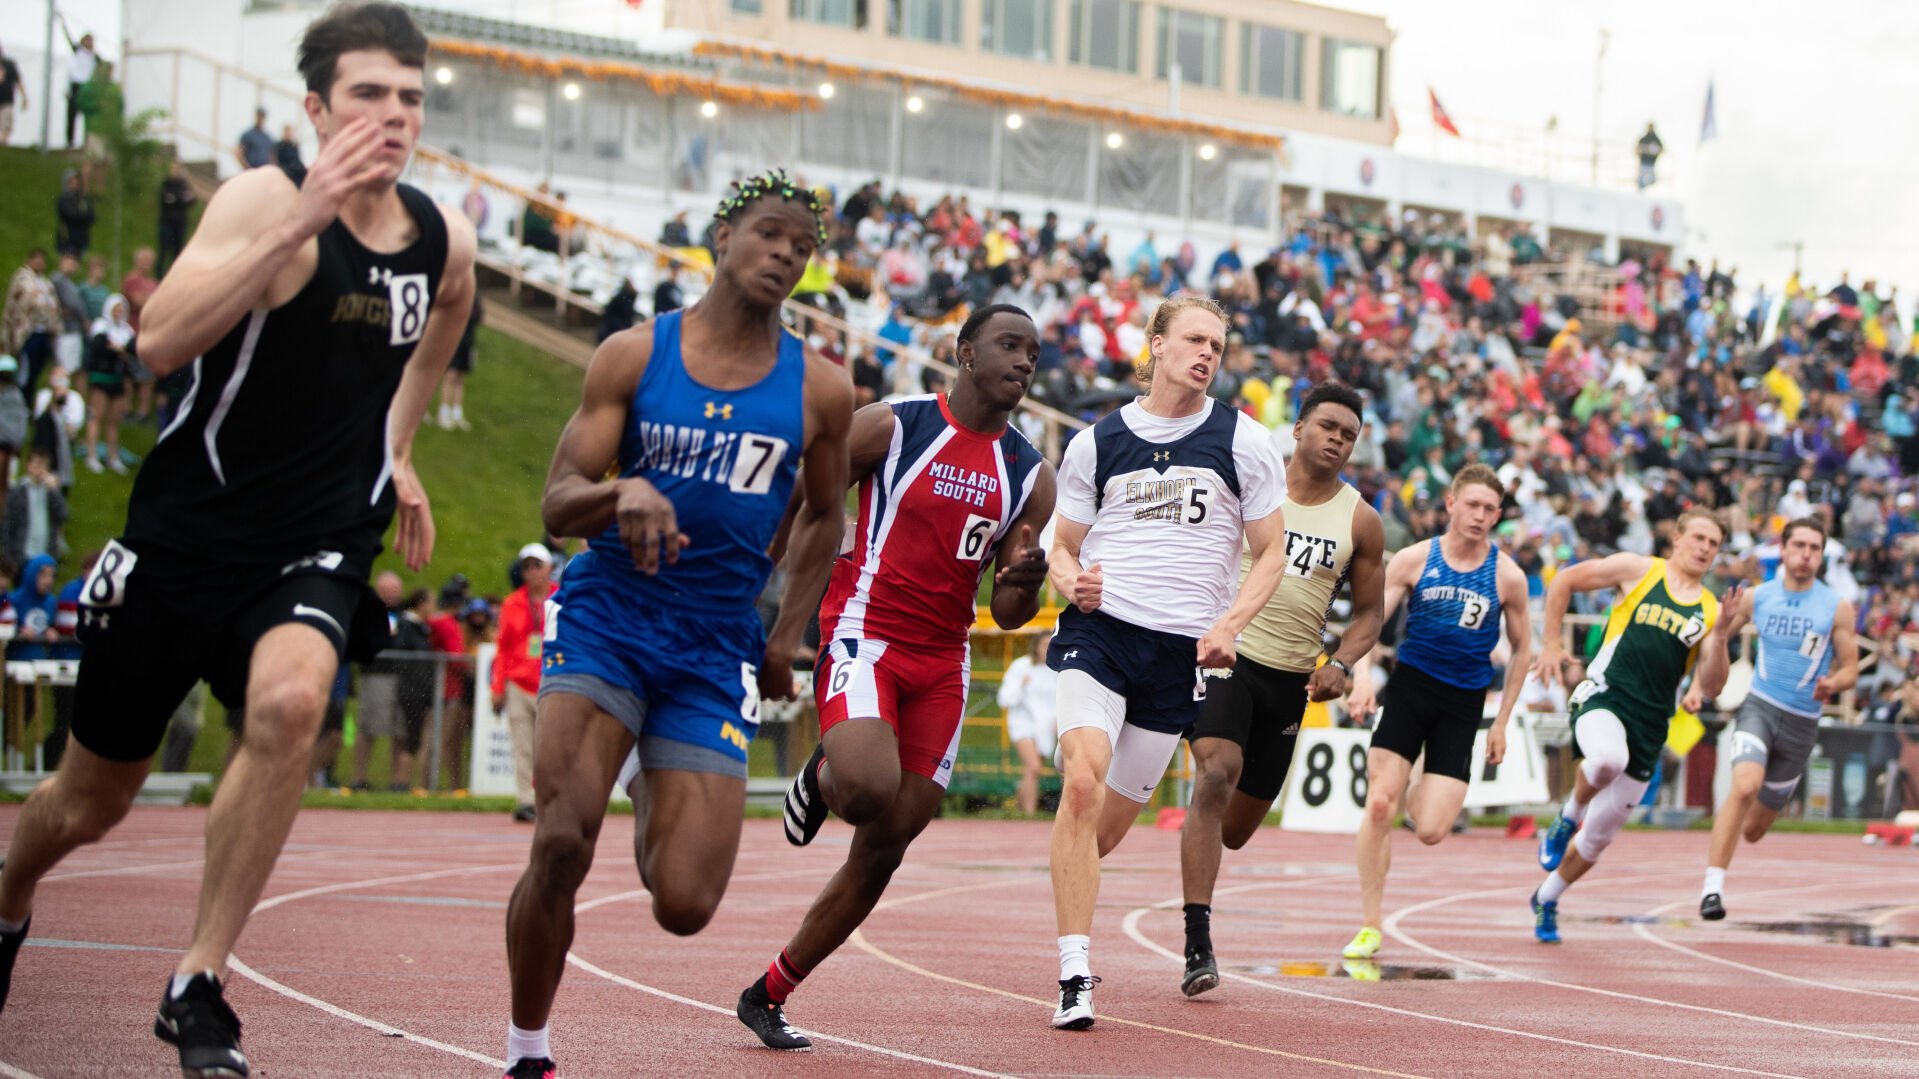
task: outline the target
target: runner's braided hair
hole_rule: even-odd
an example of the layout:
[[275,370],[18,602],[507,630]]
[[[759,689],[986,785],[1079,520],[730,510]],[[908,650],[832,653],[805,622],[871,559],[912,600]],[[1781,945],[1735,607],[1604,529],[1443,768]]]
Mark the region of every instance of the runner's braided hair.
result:
[[817,193],[794,182],[784,169],[775,168],[767,172],[735,181],[726,197],[722,199],[715,213],[716,220],[729,223],[736,221],[753,204],[763,198],[773,196],[801,202],[815,217],[819,247],[828,244],[828,216],[826,208]]

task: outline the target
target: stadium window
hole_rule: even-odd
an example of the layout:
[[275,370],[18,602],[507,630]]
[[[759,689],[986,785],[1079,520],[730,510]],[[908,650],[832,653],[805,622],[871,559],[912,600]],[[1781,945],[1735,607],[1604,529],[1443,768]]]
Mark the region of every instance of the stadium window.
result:
[[1221,83],[1224,20],[1220,17],[1162,7],[1158,9],[1156,77],[1168,79],[1171,64],[1176,59],[1180,67],[1182,82],[1208,87],[1218,87]]
[[1009,56],[1049,63],[1052,59],[1053,0],[984,0],[981,15],[981,48]]
[[794,19],[853,29],[864,29],[867,24],[867,0],[789,0],[789,16]]
[[1138,73],[1138,47],[1140,27],[1140,4],[1135,0],[1072,0],[1070,24],[1070,43],[1069,58],[1072,63],[1128,73]]
[[763,12],[763,0],[730,0],[730,8],[736,14],[760,16]]
[[958,45],[961,39],[961,19],[964,0],[888,0],[888,32],[893,36],[939,44]]
[[1327,38],[1322,41],[1322,69],[1321,108],[1326,111],[1376,120],[1380,115],[1381,49],[1376,46]]
[[1303,97],[1303,58],[1305,35],[1299,32],[1252,23],[1244,23],[1241,28],[1240,93],[1290,101],[1301,101]]

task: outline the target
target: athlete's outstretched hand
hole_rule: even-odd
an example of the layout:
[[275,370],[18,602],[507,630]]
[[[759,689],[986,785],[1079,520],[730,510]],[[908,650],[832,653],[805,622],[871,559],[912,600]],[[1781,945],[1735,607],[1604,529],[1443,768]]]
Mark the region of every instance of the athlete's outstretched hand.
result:
[[395,463],[393,478],[397,506],[396,510],[397,524],[394,547],[409,571],[417,573],[427,565],[433,551],[435,532],[429,501],[411,463]]
[[1744,598],[1747,588],[1745,582],[1734,582],[1720,599],[1720,609],[1713,628],[1714,635],[1725,638],[1737,620],[1734,616]]
[[1308,692],[1310,701],[1323,702],[1347,695],[1351,681],[1347,674],[1331,663],[1327,663],[1314,670],[1308,681]]
[[1505,723],[1497,722],[1488,730],[1487,741],[1486,764],[1496,766],[1503,762],[1506,750],[1506,734]]
[[1197,666],[1207,669],[1230,668],[1236,663],[1236,635],[1225,627],[1215,626],[1197,641]]
[[690,538],[678,530],[676,513],[671,501],[642,477],[629,477],[615,482],[618,493],[616,520],[622,540],[632,553],[636,569],[648,575],[657,574],[663,560],[668,565],[676,563],[681,550],[690,544]]
[[1376,710],[1375,689],[1371,676],[1354,680],[1345,703],[1346,712],[1357,722],[1369,721]]
[[1563,684],[1565,680],[1564,670],[1567,659],[1565,650],[1555,642],[1550,640],[1543,643],[1531,667],[1531,672],[1537,675],[1544,684],[1549,685]]
[[1017,542],[1002,545],[998,557],[999,569],[995,577],[995,584],[1032,592],[1037,590],[1046,579],[1048,571],[1047,552],[1032,542],[1032,529],[1030,524],[1022,524]]
[[1095,564],[1082,570],[1074,582],[1072,600],[1075,606],[1084,613],[1092,613],[1100,607],[1102,600],[1102,572],[1100,563]]
[[317,236],[339,216],[341,206],[349,196],[372,185],[381,179],[387,167],[374,156],[384,143],[385,136],[379,124],[364,117],[352,121],[330,138],[308,170],[290,218],[304,236]]
[[757,673],[757,686],[761,701],[774,700],[782,701],[795,699],[797,695],[797,681],[793,673],[794,653],[790,650],[777,650],[769,644]]

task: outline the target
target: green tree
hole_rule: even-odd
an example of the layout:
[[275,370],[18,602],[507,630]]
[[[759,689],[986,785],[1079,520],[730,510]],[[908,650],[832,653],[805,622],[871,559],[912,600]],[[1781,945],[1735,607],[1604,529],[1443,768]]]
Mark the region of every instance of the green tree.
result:
[[88,131],[97,136],[106,178],[101,192],[111,204],[112,220],[111,265],[125,268],[127,251],[143,242],[152,243],[151,236],[142,241],[127,237],[129,200],[154,199],[168,164],[169,148],[152,133],[166,115],[163,109],[151,108],[127,117],[124,93],[111,79],[108,67],[103,63],[92,85],[87,120]]

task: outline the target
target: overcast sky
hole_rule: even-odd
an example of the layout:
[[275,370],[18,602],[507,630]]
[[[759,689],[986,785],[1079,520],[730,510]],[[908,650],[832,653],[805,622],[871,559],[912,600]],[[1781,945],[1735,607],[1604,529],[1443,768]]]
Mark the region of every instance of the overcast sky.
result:
[[[1740,268],[1742,284],[1783,281],[1793,257],[1781,244],[1802,242],[1806,274],[1823,285],[1850,269],[1855,285],[1868,278],[1905,283],[1908,295],[1919,289],[1919,213],[1910,194],[1919,157],[1919,67],[1910,57],[1919,36],[1919,3],[1828,0],[1810,4],[1765,0],[1616,0],[1604,5],[1508,0],[1346,0],[1328,5],[1385,15],[1395,32],[1391,79],[1405,152],[1420,153],[1433,142],[1425,91],[1430,84],[1465,135],[1540,131],[1556,115],[1562,134],[1592,131],[1595,68],[1601,27],[1610,34],[1602,70],[1599,130],[1612,145],[1629,146],[1652,120],[1666,142],[1662,188],[1686,204],[1690,250]],[[101,35],[105,51],[116,54],[121,0],[60,0],[77,34],[83,26]],[[0,43],[38,50],[44,9],[37,0],[0,3]],[[1716,85],[1717,140],[1697,144],[1708,79]],[[437,0],[438,7],[491,7],[498,4]],[[37,133],[38,117],[30,114],[15,123]],[[611,12],[625,9],[624,0],[604,0]]]

